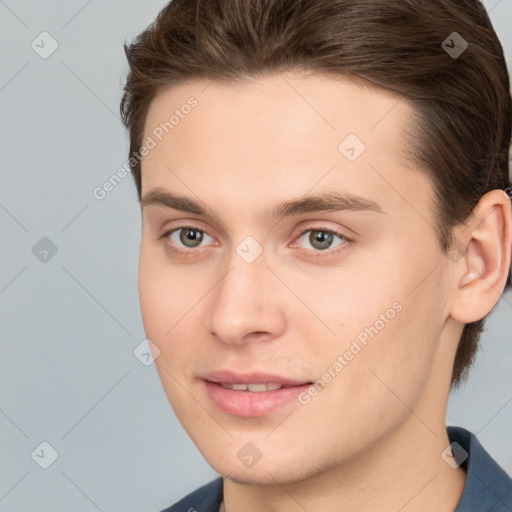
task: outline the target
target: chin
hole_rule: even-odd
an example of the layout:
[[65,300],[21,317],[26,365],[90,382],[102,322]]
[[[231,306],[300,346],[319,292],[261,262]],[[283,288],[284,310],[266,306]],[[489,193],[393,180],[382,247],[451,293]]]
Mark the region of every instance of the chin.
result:
[[256,474],[252,474],[248,470],[245,475],[240,472],[223,473],[223,477],[232,481],[238,484],[245,485],[275,485],[277,481],[267,474],[265,475]]
[[290,457],[274,458],[265,460],[263,456],[253,467],[246,467],[240,462],[236,456],[227,460],[225,451],[223,455],[217,454],[205,454],[203,451],[203,455],[211,467],[222,476],[238,484],[251,485],[286,485],[297,484],[305,480],[312,478],[327,469],[326,467],[315,467],[307,464],[307,460],[299,460],[299,458],[295,461]]
[[263,485],[267,486],[292,484],[300,482],[307,478],[306,476],[296,476],[287,471],[271,470],[263,470],[255,471],[255,468],[245,470],[235,469],[237,470],[227,471],[220,473],[223,477],[232,481],[238,484],[249,485]]

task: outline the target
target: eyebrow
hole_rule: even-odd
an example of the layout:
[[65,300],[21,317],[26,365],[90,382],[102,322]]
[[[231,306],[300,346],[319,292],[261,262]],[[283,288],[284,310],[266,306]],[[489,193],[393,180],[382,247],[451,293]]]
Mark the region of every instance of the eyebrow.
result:
[[[377,203],[368,199],[350,194],[342,194],[332,191],[325,191],[316,195],[311,195],[285,201],[271,207],[262,214],[266,222],[275,222],[289,216],[322,211],[371,211],[379,213],[385,213]],[[147,192],[141,200],[141,209],[151,205],[159,205],[168,208],[212,218],[217,218],[215,212],[202,203],[191,198],[174,194],[161,187],[157,187]]]

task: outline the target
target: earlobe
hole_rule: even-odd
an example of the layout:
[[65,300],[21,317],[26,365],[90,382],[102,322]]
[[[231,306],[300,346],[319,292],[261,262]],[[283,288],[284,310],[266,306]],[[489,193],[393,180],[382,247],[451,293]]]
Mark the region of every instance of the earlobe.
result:
[[455,270],[457,286],[452,304],[451,316],[458,321],[465,323],[472,323],[486,316],[496,304],[504,289],[510,267],[512,243],[512,216],[510,199],[500,190],[493,190],[484,195],[475,208],[471,217],[466,226],[457,238],[466,240],[464,253],[461,259],[453,263],[458,266]]

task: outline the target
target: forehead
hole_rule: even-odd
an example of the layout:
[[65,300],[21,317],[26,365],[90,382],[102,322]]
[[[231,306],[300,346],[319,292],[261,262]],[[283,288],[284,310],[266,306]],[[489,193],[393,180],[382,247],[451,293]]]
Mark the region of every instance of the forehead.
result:
[[[188,116],[198,119],[200,126],[194,126],[194,131],[202,127],[208,134],[208,140],[220,138],[235,129],[245,128],[241,135],[248,131],[261,138],[267,133],[268,142],[273,139],[274,132],[306,137],[323,136],[338,138],[348,129],[372,142],[376,142],[367,134],[381,125],[376,135],[383,129],[400,128],[413,111],[411,105],[402,97],[392,92],[372,85],[368,82],[352,77],[328,76],[324,74],[308,75],[296,71],[287,73],[266,75],[259,78],[246,78],[239,82],[191,81],[161,89],[151,103],[145,123],[145,134],[149,135],[163,123],[171,122],[164,136],[171,132],[179,137],[180,132],[187,135],[187,123],[183,122]],[[188,106],[192,97],[197,104],[191,110]],[[394,129],[390,136],[396,135]]]
[[396,173],[412,166],[408,158],[407,131],[414,118],[412,106],[402,97],[358,79],[292,73],[265,76],[235,84],[212,81],[191,81],[161,90],[151,103],[145,123],[144,140],[153,139],[155,146],[142,161],[142,192],[158,186],[205,192],[205,184],[226,196],[234,190],[248,194],[271,195],[276,188],[289,189],[291,195],[303,194],[318,183],[365,191],[375,196],[382,188],[383,182],[375,173],[386,169]]

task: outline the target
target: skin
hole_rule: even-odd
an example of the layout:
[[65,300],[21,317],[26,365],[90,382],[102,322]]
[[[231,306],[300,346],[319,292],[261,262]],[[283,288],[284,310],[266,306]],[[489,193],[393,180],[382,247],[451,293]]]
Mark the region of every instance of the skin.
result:
[[[510,200],[499,190],[484,195],[468,224],[457,228],[456,235],[468,249],[461,259],[446,258],[437,242],[431,185],[426,175],[407,158],[406,127],[414,121],[412,107],[393,94],[352,79],[287,73],[266,76],[237,85],[194,81],[162,90],[151,103],[146,123],[146,136],[193,95],[199,104],[142,160],[142,196],[157,187],[201,201],[216,213],[212,218],[151,204],[144,207],[139,274],[140,303],[146,335],[161,351],[154,362],[175,415],[210,465],[224,476],[224,503],[228,512],[340,510],[391,511],[454,511],[463,490],[465,471],[449,467],[440,456],[449,443],[444,422],[454,356],[464,323],[480,319],[492,309],[503,289],[510,260],[511,230]],[[350,346],[353,339],[397,302],[403,308],[306,406],[295,400],[264,417],[246,418],[224,413],[209,400],[201,377],[214,370],[269,372],[314,383]],[[277,222],[266,222],[263,212],[276,203],[327,190],[360,196],[377,203],[383,211],[320,211],[287,217]],[[350,132],[365,143],[367,149],[352,163],[337,148]],[[166,232],[190,224],[206,233],[196,247],[180,243],[180,232],[160,238]],[[248,235],[256,239],[264,252],[249,264],[235,250]],[[333,229],[353,241],[335,237],[328,249],[320,249],[307,230]],[[259,461],[248,469],[236,454],[249,441],[263,454]],[[190,252],[178,257],[170,247]]]

